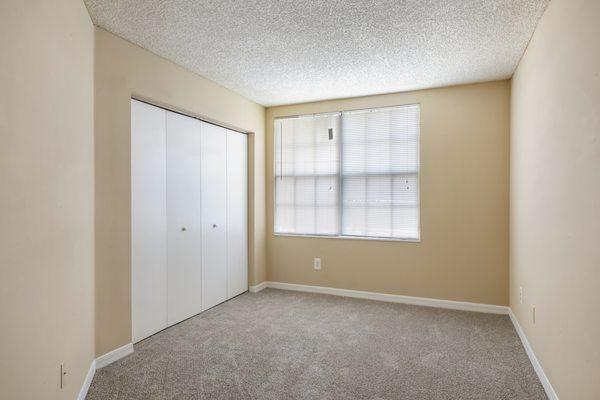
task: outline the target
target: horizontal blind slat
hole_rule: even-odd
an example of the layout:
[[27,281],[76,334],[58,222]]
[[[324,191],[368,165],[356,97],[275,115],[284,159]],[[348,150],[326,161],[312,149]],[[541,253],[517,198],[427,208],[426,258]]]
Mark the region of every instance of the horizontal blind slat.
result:
[[[275,119],[275,233],[363,236],[383,238],[419,239],[419,143],[420,105],[405,106]],[[330,128],[335,133],[330,136]],[[338,217],[341,212],[341,225]]]
[[418,180],[419,163],[418,158],[419,116],[419,105],[379,109],[342,112],[344,130],[343,135],[342,185],[343,189],[342,200],[343,235],[419,239]]
[[[275,233],[339,235],[339,205],[338,199],[339,163],[338,138],[341,113],[305,116],[275,120]],[[329,129],[333,129],[335,134],[330,140]]]

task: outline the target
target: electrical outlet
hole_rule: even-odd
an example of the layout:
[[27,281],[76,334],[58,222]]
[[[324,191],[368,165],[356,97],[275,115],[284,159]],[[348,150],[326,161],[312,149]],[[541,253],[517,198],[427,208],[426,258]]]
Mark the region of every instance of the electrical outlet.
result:
[[521,285],[519,288],[519,303],[522,304],[523,304],[523,288]]
[[315,270],[321,270],[321,259],[319,258],[314,258],[313,266]]

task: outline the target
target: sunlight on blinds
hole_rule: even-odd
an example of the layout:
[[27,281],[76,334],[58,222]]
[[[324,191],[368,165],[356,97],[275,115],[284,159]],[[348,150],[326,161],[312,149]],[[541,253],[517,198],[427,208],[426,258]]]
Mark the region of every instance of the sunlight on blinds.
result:
[[419,105],[403,106],[276,119],[274,144],[275,180],[275,232],[293,234],[407,239],[419,240],[419,140],[420,110]]
[[275,128],[275,232],[286,233],[328,235],[337,235],[339,231],[339,153],[340,113],[319,115],[276,120]]
[[342,183],[343,190],[342,235],[390,238],[419,239],[419,192],[418,181],[419,167],[418,152],[419,130],[419,105],[347,112],[343,112]]

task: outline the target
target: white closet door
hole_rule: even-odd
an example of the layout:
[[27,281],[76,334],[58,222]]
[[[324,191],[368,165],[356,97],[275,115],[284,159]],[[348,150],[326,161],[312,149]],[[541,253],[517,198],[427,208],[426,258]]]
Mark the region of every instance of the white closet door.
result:
[[247,233],[247,135],[228,130],[227,135],[227,235],[228,257],[228,299],[236,296],[248,290]]
[[132,331],[133,343],[143,339],[167,327],[167,288],[165,284],[167,273],[166,222],[166,111],[132,99],[131,104],[131,202],[132,218],[131,222],[132,246]]
[[201,285],[201,195],[200,184],[201,152],[200,120],[167,111],[167,241],[168,277],[167,281],[168,293],[168,325],[170,326],[201,312],[202,308]]
[[227,175],[226,171],[227,165],[227,137],[225,128],[202,122],[201,124],[202,138],[201,150],[202,166],[201,170],[202,178],[202,263],[202,308],[205,310],[227,299],[227,223],[226,213],[227,208]]

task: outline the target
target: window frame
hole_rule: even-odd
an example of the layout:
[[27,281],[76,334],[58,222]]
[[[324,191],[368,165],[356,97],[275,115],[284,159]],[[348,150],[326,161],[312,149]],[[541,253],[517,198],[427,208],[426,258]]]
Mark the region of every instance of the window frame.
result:
[[[395,105],[389,105],[377,107],[359,108],[351,108],[324,112],[277,116],[273,118],[273,150],[272,155],[273,159],[272,187],[272,199],[273,203],[272,212],[272,232],[275,237],[286,237],[309,238],[351,240],[390,242],[398,242],[419,243],[422,241],[421,220],[421,153],[420,149],[421,133],[421,102]],[[341,229],[339,234],[303,234],[279,232],[275,231],[276,223],[276,209],[277,205],[276,192],[276,181],[277,177],[275,136],[276,132],[275,125],[278,120],[329,115],[339,113],[341,116],[341,130],[343,139],[343,113],[348,112],[391,109],[394,108],[411,107],[418,106],[419,110],[419,116],[417,138],[417,204],[418,215],[417,232],[417,238],[388,237],[347,235],[341,234]],[[343,191],[342,182],[344,178],[342,174],[343,150],[343,141],[339,150],[340,154],[338,178],[340,182],[339,207],[340,220],[343,213]]]

